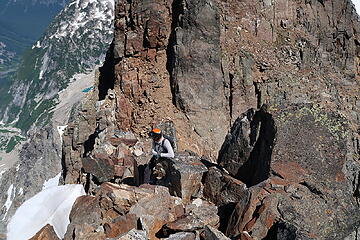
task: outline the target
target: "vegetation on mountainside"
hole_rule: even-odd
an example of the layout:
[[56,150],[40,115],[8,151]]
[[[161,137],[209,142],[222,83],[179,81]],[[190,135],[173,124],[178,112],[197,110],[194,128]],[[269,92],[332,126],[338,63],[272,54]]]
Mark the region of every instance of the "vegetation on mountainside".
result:
[[[82,1],[81,6],[76,4],[68,5],[53,21],[40,39],[36,43],[32,42],[27,46],[34,45],[26,51],[22,48],[23,53],[17,62],[16,70],[7,76],[7,88],[0,89],[0,99],[2,103],[0,107],[0,119],[5,127],[17,128],[25,136],[29,129],[35,126],[41,127],[49,123],[53,114],[53,109],[59,101],[58,92],[66,88],[73,79],[75,74],[83,73],[93,69],[96,65],[100,65],[112,40],[113,16],[113,10],[107,2],[98,2],[90,4],[86,1]],[[0,150],[10,151],[23,139],[14,137],[10,133],[0,132]],[[13,32],[3,31],[9,36],[16,36]],[[1,66],[0,73],[4,70],[11,69]],[[85,15],[80,19],[76,16],[80,13]],[[0,30],[7,29],[6,26],[0,26]]]
[[0,127],[0,151],[4,151],[7,153],[11,152],[15,147],[16,145],[22,141],[26,140],[25,139],[21,134],[20,132],[13,128]]
[[5,152],[8,153],[12,151],[18,143],[19,143],[24,140],[26,139],[20,136],[14,136],[8,141]]

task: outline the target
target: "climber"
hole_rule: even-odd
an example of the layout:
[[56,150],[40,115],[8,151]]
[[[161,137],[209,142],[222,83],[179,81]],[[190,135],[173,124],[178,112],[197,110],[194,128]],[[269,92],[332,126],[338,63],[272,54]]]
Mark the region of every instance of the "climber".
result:
[[[149,169],[151,176],[150,178],[153,182],[155,178],[160,179],[165,176],[165,171],[161,166],[160,162],[166,162],[167,159],[175,157],[174,156],[173,140],[168,137],[163,135],[161,130],[157,128],[154,128],[149,134],[153,141],[152,144],[152,157],[148,165],[148,169]],[[145,179],[147,178],[145,175]],[[147,182],[146,179],[145,182]]]
[[165,138],[161,131],[161,130],[157,128],[154,128],[149,134],[149,135],[153,140],[152,149],[152,153],[153,157],[160,158],[160,157],[167,158],[173,158],[174,156],[174,152],[171,141],[166,136]]

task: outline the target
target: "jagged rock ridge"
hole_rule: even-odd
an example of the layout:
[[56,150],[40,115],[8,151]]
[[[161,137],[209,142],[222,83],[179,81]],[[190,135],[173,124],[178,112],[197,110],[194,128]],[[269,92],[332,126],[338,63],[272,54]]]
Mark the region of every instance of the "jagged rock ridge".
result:
[[[72,212],[75,217],[68,236],[79,240],[81,236],[122,239],[137,232],[143,239],[170,238],[190,233],[189,239],[201,238],[206,239],[210,229],[217,228],[229,238],[254,239],[356,239],[360,222],[359,207],[359,113],[358,30],[360,25],[351,1],[253,1],[179,0],[149,1],[119,1],[116,8],[115,38],[99,80],[99,88],[84,101],[64,137],[63,162],[65,183],[84,183],[89,194],[85,199],[79,199]],[[125,184],[138,185],[137,165],[145,164],[150,157],[146,152],[151,146],[145,136],[146,130],[170,119],[176,128],[180,152],[190,150],[187,154],[177,153],[185,159],[165,162],[166,175],[182,181],[157,182],[169,188],[144,185],[137,187]],[[155,197],[150,200],[137,202],[126,198],[143,192],[148,187],[162,192],[164,199]],[[167,213],[154,211],[155,204],[170,197],[172,204]],[[90,206],[99,215],[90,217],[82,209]],[[125,190],[123,194],[106,194],[107,188],[114,192]],[[125,223],[131,226],[119,230]],[[202,166],[200,172],[193,166]],[[179,207],[175,198],[183,204]],[[196,188],[193,180],[201,186]]]

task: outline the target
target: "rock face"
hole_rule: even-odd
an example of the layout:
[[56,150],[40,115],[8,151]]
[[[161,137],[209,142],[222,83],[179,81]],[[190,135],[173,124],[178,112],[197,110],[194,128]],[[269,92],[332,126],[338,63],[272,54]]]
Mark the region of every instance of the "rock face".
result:
[[228,238],[222,233],[216,229],[210,226],[206,226],[204,236],[205,239],[214,240],[227,240],[230,238]]
[[[360,218],[358,213],[359,191],[359,83],[358,54],[360,25],[350,1],[287,1],[219,1],[215,0],[131,1],[121,0],[117,3],[114,41],[100,74],[98,87],[81,109],[65,136],[63,157],[65,183],[84,183],[89,194],[75,205],[67,235],[69,240],[74,232],[77,238],[130,238],[135,234],[149,239],[164,238],[207,239],[224,237],[216,229],[232,239],[356,239]],[[146,164],[149,159],[150,141],[145,138],[147,130],[168,120],[172,120],[179,149],[175,158],[160,162],[165,177],[156,183],[161,186],[138,185],[137,166]],[[85,209],[93,209],[91,214],[84,216]]]
[[[174,1],[173,5],[174,19],[172,36],[170,38],[170,53],[169,60],[173,100],[177,107],[186,113],[190,121],[194,126],[198,134],[210,144],[218,149],[220,141],[217,139],[222,139],[226,133],[228,122],[228,114],[226,114],[227,107],[224,89],[223,78],[221,70],[220,39],[220,18],[219,9],[213,0],[190,0],[188,1]],[[204,124],[204,119],[207,119],[206,124]]]
[[[138,141],[134,134],[117,130],[114,115],[116,104],[116,97],[114,93],[110,94],[104,100],[96,102],[99,92],[94,91],[86,97],[78,107],[79,110],[77,114],[69,125],[64,135],[63,162],[63,176],[66,183],[82,183],[87,186],[87,192],[94,187],[94,182],[99,183],[117,179],[117,181],[127,180],[133,182],[133,184],[138,184],[138,180],[137,163],[133,155],[137,149],[135,146]],[[99,80],[103,77],[100,72]]]

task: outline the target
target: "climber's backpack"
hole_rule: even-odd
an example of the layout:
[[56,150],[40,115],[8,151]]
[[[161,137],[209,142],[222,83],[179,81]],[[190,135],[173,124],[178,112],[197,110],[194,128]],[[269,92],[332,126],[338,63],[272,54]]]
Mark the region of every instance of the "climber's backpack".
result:
[[172,147],[174,152],[176,151],[176,145],[175,141],[173,137],[168,135],[163,135],[164,139],[164,141],[162,143],[163,146],[162,146],[164,149],[164,144],[166,138],[170,143]]

